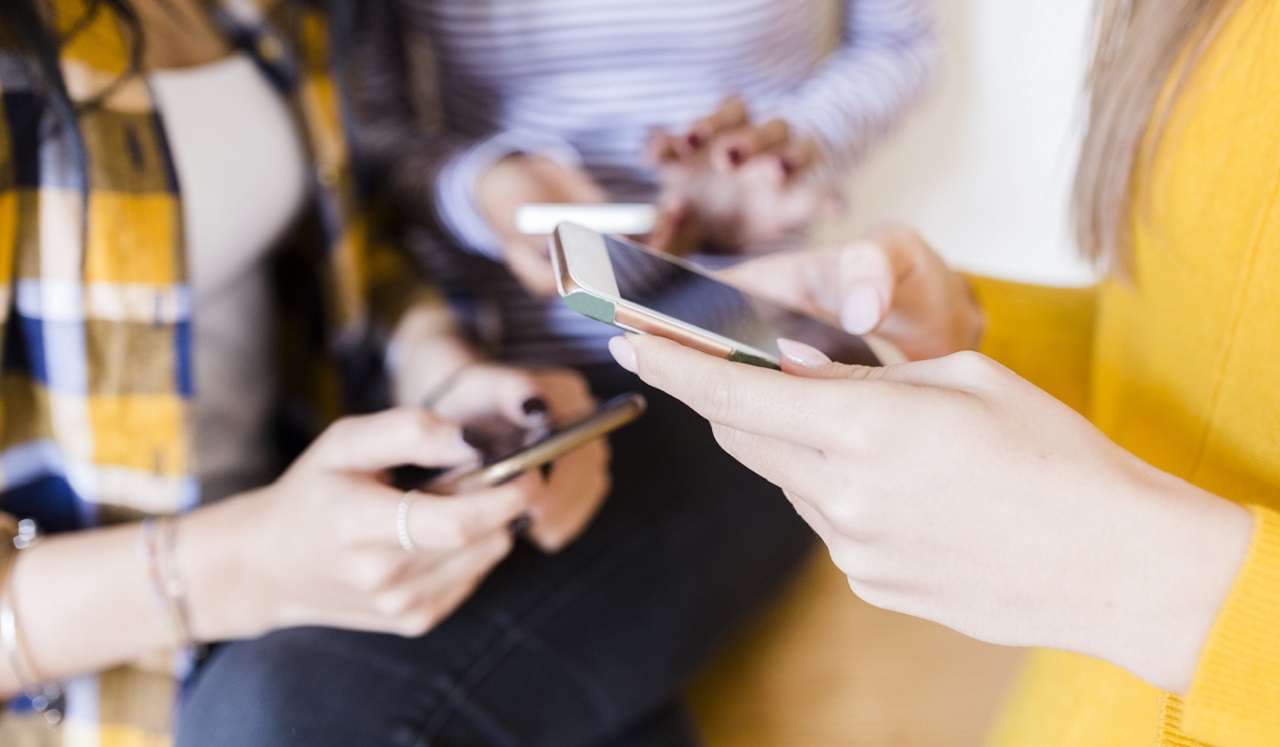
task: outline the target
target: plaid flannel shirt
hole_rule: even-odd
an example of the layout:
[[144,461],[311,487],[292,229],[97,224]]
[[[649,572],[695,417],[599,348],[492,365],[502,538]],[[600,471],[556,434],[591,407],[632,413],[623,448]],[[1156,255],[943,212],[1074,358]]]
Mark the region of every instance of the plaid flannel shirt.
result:
[[[77,168],[73,139],[23,57],[0,49],[0,437],[0,508],[15,516],[36,518],[47,530],[66,531],[190,508],[200,500],[193,443],[191,301],[183,236],[181,196],[162,126],[144,77],[127,75],[128,37],[108,9],[89,0],[57,0],[55,24],[67,35],[60,66],[73,102],[102,101],[77,115],[88,169]],[[337,57],[320,0],[225,0],[209,8],[235,46],[250,52],[293,105],[312,158],[312,210],[282,254],[280,281],[283,367],[297,407],[285,408],[313,432],[361,394],[355,359],[376,360],[376,320],[390,321],[406,304],[423,300],[414,274],[393,247],[374,240],[362,204],[334,62]],[[109,746],[168,744],[175,689],[173,659],[160,656],[155,665],[127,667],[67,682],[67,718],[59,729],[34,731],[50,744]],[[15,743],[37,717],[22,714],[20,700],[0,723],[0,743]]]

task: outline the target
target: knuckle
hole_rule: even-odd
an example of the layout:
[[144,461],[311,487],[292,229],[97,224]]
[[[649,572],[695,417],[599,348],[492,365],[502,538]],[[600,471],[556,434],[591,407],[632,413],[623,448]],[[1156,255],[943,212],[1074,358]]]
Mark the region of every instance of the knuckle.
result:
[[346,566],[350,584],[357,591],[367,594],[376,594],[386,590],[394,577],[394,566],[381,560],[370,557],[358,557],[347,561]]
[[484,556],[486,567],[495,563],[508,555],[514,546],[514,540],[508,533],[504,532],[497,535],[487,548],[487,551]]
[[365,537],[360,523],[350,520],[349,515],[351,511],[340,508],[331,512],[331,531],[337,546],[348,551],[357,549],[364,544]]
[[851,579],[860,578],[861,562],[862,553],[856,550],[851,543],[843,542],[832,545],[829,549],[829,554],[833,564]]
[[888,609],[886,596],[882,589],[876,585],[851,575],[847,577],[849,587],[853,594],[867,604],[880,609]]
[[384,590],[384,591],[374,597],[374,606],[376,613],[384,617],[395,619],[403,618],[413,607],[413,599],[408,593],[401,589]]
[[698,396],[704,405],[706,417],[713,421],[720,421],[726,419],[738,406],[738,397],[730,387],[726,386],[724,382],[708,372],[701,376],[698,383]]
[[353,438],[353,432],[357,427],[352,418],[348,417],[343,417],[329,424],[317,438],[308,451],[309,454],[323,456],[339,448]]
[[970,381],[978,381],[986,378],[996,373],[998,369],[993,360],[983,354],[973,351],[966,350],[952,354],[949,358],[949,363],[953,370],[964,379]]
[[415,609],[407,611],[397,617],[396,632],[403,637],[410,638],[418,637],[427,633],[439,624],[444,617],[434,605],[420,605]]
[[425,408],[407,408],[404,412],[404,423],[407,437],[417,440],[431,436],[438,425],[439,421],[435,415]]
[[311,508],[320,514],[321,526],[327,530],[328,538],[339,550],[355,551],[366,542],[366,528],[360,517],[356,501],[336,499],[326,491],[313,488],[312,497],[314,501]]
[[718,424],[712,424],[712,430],[713,436],[718,445],[725,451],[732,455],[737,454],[737,448],[741,441],[742,434],[738,431]]
[[851,500],[840,500],[823,507],[823,513],[829,522],[842,536],[854,538],[863,536],[870,524],[872,512],[867,509],[863,501]]
[[447,552],[454,552],[464,548],[472,542],[479,532],[480,518],[476,515],[464,515],[450,518],[441,522],[436,533],[437,540],[434,544],[441,550]]
[[840,421],[847,424],[831,434],[836,448],[846,456],[863,456],[873,450],[878,441],[871,434],[883,433],[883,423],[879,422],[882,417],[874,407],[857,414],[848,413]]

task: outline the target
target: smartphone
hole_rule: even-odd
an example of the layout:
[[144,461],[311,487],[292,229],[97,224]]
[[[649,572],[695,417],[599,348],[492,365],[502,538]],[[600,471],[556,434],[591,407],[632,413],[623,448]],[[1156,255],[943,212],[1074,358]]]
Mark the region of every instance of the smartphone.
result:
[[559,224],[569,222],[584,226],[604,234],[637,235],[647,235],[653,230],[658,218],[657,210],[652,204],[529,204],[518,207],[516,215],[516,229],[524,235],[550,235]]
[[599,406],[595,412],[575,422],[551,431],[535,441],[505,455],[492,459],[481,465],[466,465],[445,471],[426,483],[421,489],[432,494],[453,495],[497,485],[517,477],[527,471],[541,467],[591,441],[634,421],[646,410],[647,403],[642,394],[628,393],[611,399]]
[[877,366],[882,363],[867,341],[829,324],[740,290],[693,264],[621,238],[603,235],[578,224],[561,224],[552,235],[551,252],[559,292],[566,304],[579,313],[628,331],[658,335],[718,357],[778,369],[782,360],[776,342],[780,336],[810,344],[841,363]]

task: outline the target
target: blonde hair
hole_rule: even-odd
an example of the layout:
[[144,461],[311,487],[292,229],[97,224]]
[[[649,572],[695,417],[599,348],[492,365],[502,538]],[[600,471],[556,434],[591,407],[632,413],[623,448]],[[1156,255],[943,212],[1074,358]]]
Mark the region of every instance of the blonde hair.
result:
[[1151,167],[1152,157],[1162,137],[1171,108],[1192,69],[1239,0],[1097,0],[1097,49],[1087,81],[1091,95],[1087,129],[1073,190],[1076,235],[1083,256],[1121,276],[1133,276],[1133,241],[1131,217],[1136,206],[1135,181]]

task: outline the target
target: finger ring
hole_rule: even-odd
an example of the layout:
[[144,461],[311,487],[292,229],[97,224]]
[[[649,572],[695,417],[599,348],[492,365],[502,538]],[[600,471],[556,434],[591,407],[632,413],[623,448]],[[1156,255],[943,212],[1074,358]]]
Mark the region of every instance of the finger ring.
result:
[[414,501],[418,499],[418,494],[413,491],[405,492],[397,506],[396,521],[396,534],[401,547],[408,553],[416,552],[417,548],[410,534],[408,524],[409,513]]

